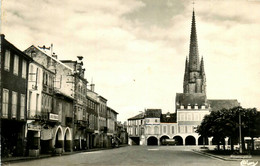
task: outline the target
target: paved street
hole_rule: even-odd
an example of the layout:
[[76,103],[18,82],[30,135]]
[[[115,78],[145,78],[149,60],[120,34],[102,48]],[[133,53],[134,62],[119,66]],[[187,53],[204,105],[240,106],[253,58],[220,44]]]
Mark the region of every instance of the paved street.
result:
[[37,166],[74,166],[97,165],[150,165],[163,165],[186,166],[190,165],[199,166],[239,166],[241,161],[223,161],[219,159],[212,158],[198,154],[193,152],[187,147],[177,147],[171,146],[167,147],[159,146],[128,146],[119,148],[100,151],[87,152],[74,154],[72,155],[60,156],[48,158],[29,161],[25,161],[17,163],[6,164],[4,165],[19,166],[30,166],[28,165]]

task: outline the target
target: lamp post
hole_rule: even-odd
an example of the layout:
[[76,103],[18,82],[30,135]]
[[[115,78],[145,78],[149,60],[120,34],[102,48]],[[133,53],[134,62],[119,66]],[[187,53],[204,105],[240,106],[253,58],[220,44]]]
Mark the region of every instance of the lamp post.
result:
[[241,123],[241,113],[239,110],[239,152],[242,153],[243,153],[242,144],[242,136]]

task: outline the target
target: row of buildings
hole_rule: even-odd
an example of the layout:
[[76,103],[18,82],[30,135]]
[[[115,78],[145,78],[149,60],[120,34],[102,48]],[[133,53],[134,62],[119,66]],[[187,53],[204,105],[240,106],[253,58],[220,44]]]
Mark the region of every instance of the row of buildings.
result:
[[1,105],[1,157],[28,155],[37,155],[40,153],[61,153],[66,151],[81,150],[97,147],[110,147],[112,137],[121,137],[125,140],[125,134],[123,125],[117,123],[117,112],[107,105],[107,99],[94,91],[94,84],[89,85],[87,80],[84,76],[85,69],[83,67],[83,57],[79,56],[77,60],[58,60],[57,55],[53,54],[52,46],[48,48],[44,46],[42,47],[32,45],[23,52],[18,49],[12,44],[6,40],[4,35],[1,35],[0,45],[1,61],[1,75],[0,79]]
[[[175,103],[175,113],[162,114],[162,109],[148,109],[137,115],[128,119],[128,125],[127,129],[129,134],[129,144],[131,145],[135,144],[142,145],[158,145],[163,144],[163,141],[167,139],[172,140],[174,139],[178,145],[195,145],[214,144],[214,138],[203,138],[196,133],[196,127],[200,125],[205,115],[209,114],[212,111],[220,110],[224,108],[228,109],[241,105],[236,99],[218,100],[207,99],[206,90],[206,77],[203,58],[200,59],[199,55],[197,38],[195,17],[195,13],[193,10],[190,41],[189,57],[186,58],[185,67],[183,86],[183,93],[177,93]],[[226,140],[228,144],[228,139],[226,139]]]

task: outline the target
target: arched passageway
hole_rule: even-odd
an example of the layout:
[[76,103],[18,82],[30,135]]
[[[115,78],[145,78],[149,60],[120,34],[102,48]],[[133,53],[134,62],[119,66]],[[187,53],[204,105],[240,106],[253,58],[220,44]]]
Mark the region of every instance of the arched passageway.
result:
[[72,151],[72,138],[71,133],[69,129],[66,129],[64,137],[64,150],[67,151]]
[[196,138],[195,140],[194,136],[187,136],[185,140],[185,145],[196,145]]
[[63,138],[61,128],[58,128],[56,133],[55,140],[55,146],[54,144],[55,148],[62,148],[63,146]]
[[147,145],[158,145],[158,139],[156,137],[152,136],[148,138],[147,141]]
[[181,136],[176,136],[172,138],[175,139],[176,143],[176,145],[183,145],[183,140]]
[[198,145],[209,145],[208,138],[209,137],[204,137],[200,136],[198,139]]
[[170,139],[169,138],[168,136],[162,136],[160,139],[161,146],[162,145],[166,145],[166,139]]

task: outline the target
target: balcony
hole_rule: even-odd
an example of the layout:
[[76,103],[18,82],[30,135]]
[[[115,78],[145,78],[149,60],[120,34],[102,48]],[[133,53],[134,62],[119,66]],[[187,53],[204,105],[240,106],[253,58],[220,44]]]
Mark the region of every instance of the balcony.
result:
[[83,129],[88,128],[89,124],[89,122],[87,121],[80,120],[76,120],[75,123],[78,127]]

